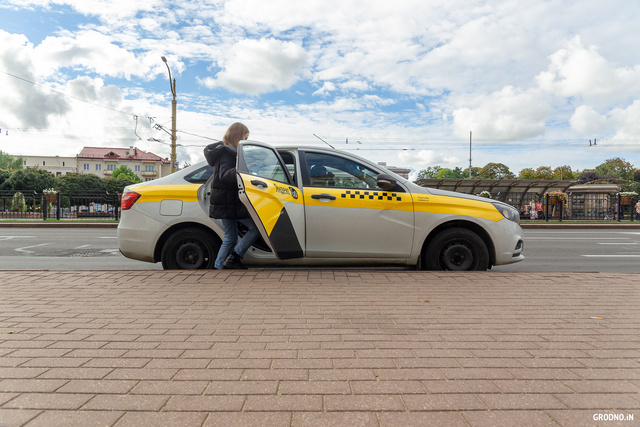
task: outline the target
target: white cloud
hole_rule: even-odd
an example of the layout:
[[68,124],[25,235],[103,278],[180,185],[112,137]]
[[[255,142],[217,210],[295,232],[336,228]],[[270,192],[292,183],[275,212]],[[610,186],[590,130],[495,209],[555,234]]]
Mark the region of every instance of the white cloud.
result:
[[2,89],[2,101],[0,105],[0,116],[4,123],[14,123],[21,127],[47,128],[51,118],[57,116],[65,114],[69,108],[66,101],[62,95],[42,88],[37,82],[38,78],[34,71],[33,58],[34,54],[33,47],[23,36],[13,35],[0,30],[0,44],[3,48],[0,54],[0,68],[10,74],[0,73],[0,85]]
[[411,151],[404,151],[398,154],[398,158],[405,164],[410,164],[417,169],[423,169],[430,166],[439,166],[452,168],[460,165],[461,159],[454,156],[448,156],[445,152],[432,150],[421,150],[416,153]]
[[582,134],[598,135],[601,132],[605,131],[610,126],[607,118],[601,115],[591,107],[587,106],[579,106],[576,110],[570,120],[570,123],[573,130]]
[[453,111],[453,127],[455,135],[462,138],[471,131],[476,137],[484,140],[509,141],[528,138],[545,134],[545,122],[553,111],[545,98],[545,95],[535,90],[524,91],[508,86],[501,90],[488,95],[477,102],[477,106],[470,108],[459,108]]
[[365,81],[361,80],[351,80],[340,84],[340,89],[344,91],[353,91],[362,92],[370,90],[371,86]]
[[328,95],[336,90],[336,86],[334,83],[330,82],[324,82],[321,88],[320,88],[312,94],[315,96],[319,96]]
[[144,77],[153,74],[150,67],[145,65],[133,52],[114,44],[111,37],[95,31],[89,31],[80,33],[74,36],[70,34],[62,37],[47,37],[34,50],[34,62],[40,74],[49,75],[61,68],[72,67],[81,67],[105,76],[122,77],[129,79],[133,76]]
[[[0,8],[25,18],[23,22],[9,22],[15,35],[0,31],[1,66],[8,72],[57,90],[144,118],[145,113],[170,123],[165,66],[158,58],[166,55],[179,87],[178,128],[218,138],[233,120],[247,121],[254,134],[267,142],[318,142],[311,134],[329,135],[332,142],[363,137],[363,147],[412,142],[426,152],[403,151],[403,166],[427,165],[462,166],[453,160],[467,156],[450,146],[425,141],[467,141],[470,130],[475,138],[522,151],[526,138],[564,141],[584,135],[637,142],[623,147],[628,152],[640,152],[637,120],[640,98],[639,3],[626,0],[567,2],[560,0],[526,3],[511,1],[462,0],[455,3],[409,0],[398,2],[346,0],[313,0],[294,2],[287,0],[112,0],[6,0]],[[103,111],[1,74],[0,125],[4,128],[40,124],[43,137],[64,125],[69,139],[129,146],[134,136],[131,115]],[[473,161],[494,161],[500,151],[483,152],[480,143]],[[371,151],[378,161],[393,160],[399,151]],[[538,162],[539,158],[512,154],[511,162]],[[181,147],[178,152],[198,158],[201,148]],[[146,147],[152,151],[168,150],[165,143]],[[166,134],[147,128],[150,135],[168,140]],[[194,144],[207,142],[182,135],[183,141]],[[567,163],[580,157],[568,153]],[[82,123],[91,123],[91,131],[85,131]]]
[[203,79],[203,83],[209,88],[220,86],[236,92],[252,94],[258,94],[278,90],[283,90],[292,86],[298,79],[306,60],[306,55],[304,49],[295,43],[271,39],[251,40],[247,39],[238,43],[231,48],[227,57],[222,64],[224,69],[214,78]]
[[565,48],[559,50],[550,56],[551,63],[547,71],[541,72],[537,77],[538,83],[542,89],[552,93],[556,93],[566,97],[578,96],[585,98],[606,96],[610,98],[609,102],[630,96],[640,96],[640,64],[633,67],[616,67],[598,53],[597,47],[593,45],[585,48],[582,43],[580,36],[576,36],[569,42]]
[[57,4],[67,4],[80,13],[86,15],[95,15],[106,21],[115,21],[135,17],[141,11],[151,11],[158,10],[162,4],[162,0],[111,0],[107,1],[101,0],[51,0],[50,3]]
[[[635,146],[637,148],[640,144],[640,120],[638,119],[640,116],[640,100],[636,100],[631,105],[626,108],[616,108],[611,113],[612,120],[615,124],[616,132],[612,140],[619,140],[622,144]],[[640,165],[636,164],[638,168]]]

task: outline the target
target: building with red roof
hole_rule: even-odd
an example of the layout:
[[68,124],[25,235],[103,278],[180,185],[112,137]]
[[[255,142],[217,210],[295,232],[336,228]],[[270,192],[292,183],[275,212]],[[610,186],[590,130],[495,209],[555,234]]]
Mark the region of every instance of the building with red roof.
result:
[[121,165],[125,165],[143,180],[147,181],[171,174],[170,162],[168,158],[163,158],[153,153],[144,151],[135,147],[123,148],[93,147],[84,147],[78,155],[74,157],[48,156],[18,156],[23,158],[25,167],[29,167],[47,170],[57,176],[72,172],[84,174],[93,174],[103,178],[110,177],[114,169]]
[[162,177],[170,174],[170,162],[168,158],[163,158],[155,154],[141,150],[135,147],[123,148],[91,147],[84,147],[76,157],[77,163],[78,173],[92,173],[104,177],[109,177],[114,169],[121,165],[125,165],[145,181]]

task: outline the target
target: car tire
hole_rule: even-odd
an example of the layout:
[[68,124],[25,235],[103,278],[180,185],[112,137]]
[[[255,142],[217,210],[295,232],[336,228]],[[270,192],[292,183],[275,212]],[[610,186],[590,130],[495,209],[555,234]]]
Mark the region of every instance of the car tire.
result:
[[449,228],[436,235],[429,243],[424,255],[423,264],[427,270],[478,271],[486,271],[489,266],[489,256],[487,248],[483,240],[475,233],[467,229],[461,228]]
[[164,269],[213,269],[215,261],[219,248],[219,244],[210,238],[208,234],[196,228],[184,228],[176,231],[166,240],[161,253],[161,261]]

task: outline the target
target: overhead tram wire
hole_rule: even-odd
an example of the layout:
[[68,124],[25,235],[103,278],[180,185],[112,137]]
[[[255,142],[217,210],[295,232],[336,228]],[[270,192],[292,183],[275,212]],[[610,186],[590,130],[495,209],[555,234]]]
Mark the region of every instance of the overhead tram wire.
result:
[[[522,148],[523,144],[546,144],[554,145],[555,149],[560,141],[565,146],[583,146],[588,139],[576,138],[558,138],[554,139],[538,139],[527,142],[502,142],[496,139],[477,140],[477,142],[486,148],[490,147],[513,148]],[[376,144],[404,144],[415,147],[419,145],[419,148],[374,148],[370,146],[366,146],[354,148],[340,148],[344,150],[364,150],[389,151],[413,151],[425,149],[434,144],[467,145],[467,142],[454,138],[437,138],[439,139],[427,142],[418,142],[408,143],[404,142],[376,141]],[[75,100],[91,105],[135,118],[139,116],[133,113],[116,109],[67,94],[63,92],[16,75],[0,69],[1,73],[11,77]],[[610,141],[605,145],[610,148],[623,147],[630,145],[622,142],[640,142],[640,139],[625,139],[612,142]],[[177,130],[177,131],[188,135],[209,140],[216,141],[220,140],[187,132],[188,131]],[[602,141],[608,141],[608,138],[600,139],[602,145]]]
[[65,93],[52,88],[29,80],[15,75],[7,72],[1,69],[0,71],[4,74],[17,79],[31,84],[38,87],[46,89],[52,92],[57,93],[63,96],[95,106],[119,113],[131,116],[136,116],[135,114],[116,109],[92,102],[81,98],[66,94]]
[[[101,108],[125,115],[132,116],[136,122],[136,126],[134,132],[139,139],[140,139],[136,132],[138,123],[138,119],[139,115],[105,106],[100,104],[89,101],[88,100],[73,96],[47,86],[34,82],[30,80],[13,74],[3,70],[0,71],[4,74],[14,78],[25,82],[61,95],[67,98],[69,98],[95,106]],[[190,135],[210,140],[219,141],[216,139],[190,133],[185,131],[177,130],[177,132],[181,132]],[[155,142],[162,143],[164,142],[158,141],[152,141]],[[180,145],[183,146],[189,146],[187,145]]]

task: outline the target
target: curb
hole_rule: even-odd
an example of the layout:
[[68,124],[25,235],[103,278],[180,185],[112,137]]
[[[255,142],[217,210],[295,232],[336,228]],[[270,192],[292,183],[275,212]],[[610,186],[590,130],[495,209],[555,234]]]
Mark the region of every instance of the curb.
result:
[[[0,221],[0,228],[117,228],[118,223],[101,223],[66,221],[58,221],[56,220],[44,221],[36,222],[6,222]],[[640,221],[632,223],[620,223],[616,222],[610,223],[565,223],[539,223],[533,224],[527,223],[521,224],[522,229],[635,229],[640,230]]]
[[640,221],[633,223],[619,223],[615,222],[610,224],[596,223],[591,224],[587,223],[568,223],[566,224],[558,223],[524,224],[520,224],[522,229],[606,229],[604,230],[613,229],[636,229],[640,230]]
[[56,220],[44,221],[38,222],[4,222],[0,221],[0,228],[117,228],[118,223],[102,223],[80,222],[61,222]]

